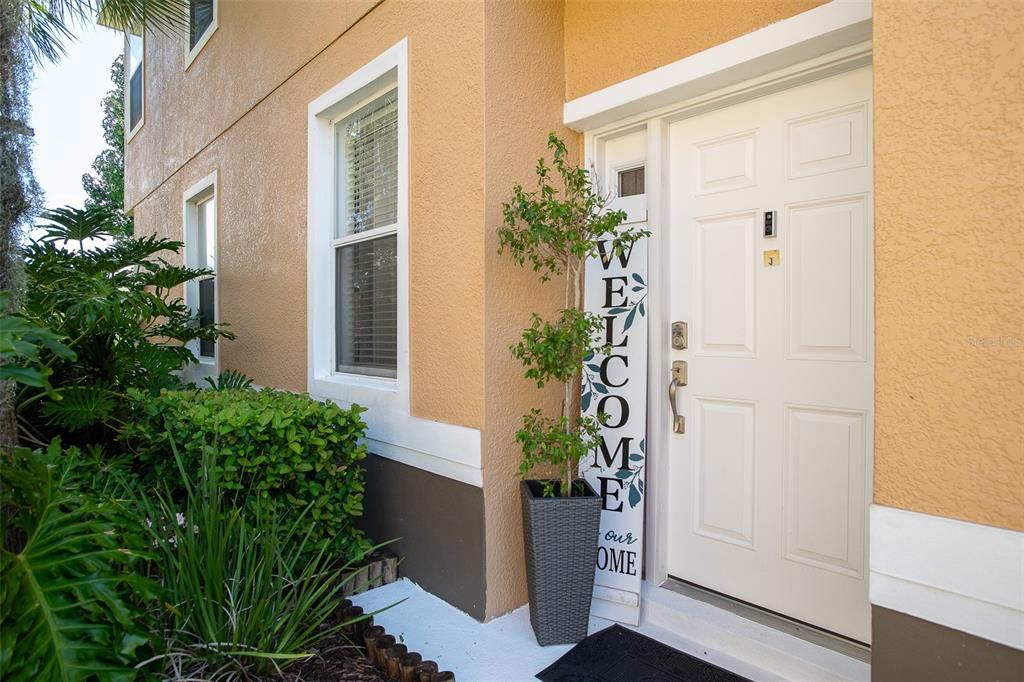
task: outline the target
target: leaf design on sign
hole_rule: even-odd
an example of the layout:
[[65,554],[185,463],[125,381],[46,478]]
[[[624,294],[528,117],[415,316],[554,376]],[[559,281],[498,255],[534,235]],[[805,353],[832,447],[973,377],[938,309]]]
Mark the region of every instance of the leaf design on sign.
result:
[[641,493],[637,486],[631,483],[629,487],[628,500],[629,504],[631,508],[635,508],[639,504],[641,500]]
[[624,307],[614,307],[608,309],[607,312],[610,315],[617,315],[624,312],[628,309]]
[[592,392],[588,391],[583,394],[581,401],[581,411],[586,412],[589,408],[592,398]]
[[595,353],[591,350],[586,353],[583,358],[583,362],[587,362],[591,361],[594,357]]
[[639,306],[639,311],[641,316],[645,316],[645,303],[641,302]]
[[645,452],[645,443],[646,443],[645,439],[641,439],[639,446],[641,452]]
[[642,285],[645,285],[645,282],[643,278],[637,273],[632,273],[632,278],[637,282]]
[[632,474],[632,470],[628,469],[619,469],[615,474],[616,478],[625,479],[629,478]]
[[608,388],[602,384],[597,382],[593,382],[593,389],[599,393],[604,394],[608,394]]
[[632,326],[636,313],[637,309],[633,308],[629,313],[626,318],[624,324],[623,331],[628,330]]
[[591,363],[586,365],[587,369],[591,371],[596,373],[600,373],[601,369],[600,365],[595,364]]
[[634,461],[638,462],[643,460],[644,459],[644,455],[637,453],[631,453],[629,457],[630,461]]

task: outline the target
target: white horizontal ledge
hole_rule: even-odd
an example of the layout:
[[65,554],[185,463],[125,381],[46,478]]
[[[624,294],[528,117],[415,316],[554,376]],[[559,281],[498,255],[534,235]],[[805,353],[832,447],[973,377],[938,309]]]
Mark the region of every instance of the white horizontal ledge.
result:
[[873,604],[911,615],[1024,651],[1024,533],[873,504],[870,519],[871,556],[870,599]]
[[646,112],[773,72],[871,39],[871,4],[869,0],[834,0],[829,3],[595,92],[567,102],[564,106],[564,124],[574,130],[585,132],[630,116]]
[[[368,409],[362,416],[367,425],[366,441],[371,453],[429,472],[478,487],[482,487],[481,447],[481,432],[477,429],[410,416],[405,410],[388,405],[385,400],[377,404],[359,403]],[[353,402],[334,398],[334,402],[347,409]]]

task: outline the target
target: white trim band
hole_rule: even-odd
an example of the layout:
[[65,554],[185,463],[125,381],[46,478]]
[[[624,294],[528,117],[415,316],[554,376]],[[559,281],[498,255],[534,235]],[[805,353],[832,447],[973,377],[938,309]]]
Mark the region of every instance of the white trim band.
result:
[[873,604],[921,618],[1024,651],[1024,533],[872,504],[870,515],[871,556],[870,599]]
[[587,131],[627,117],[685,100],[836,51],[871,39],[871,3],[866,0],[834,0],[829,3],[595,92],[567,102],[563,111],[564,125],[578,131]]

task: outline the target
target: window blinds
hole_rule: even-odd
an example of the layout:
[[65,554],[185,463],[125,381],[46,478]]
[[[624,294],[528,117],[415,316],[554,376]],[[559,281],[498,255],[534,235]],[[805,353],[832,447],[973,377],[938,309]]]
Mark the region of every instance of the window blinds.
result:
[[213,18],[213,10],[214,0],[190,0],[189,5],[189,45],[190,49],[196,46],[196,45],[212,24]]
[[336,248],[336,354],[338,371],[395,377],[397,364],[397,272],[396,263],[397,237],[393,234],[388,236]]
[[[337,187],[335,241],[335,350],[337,371],[391,377],[397,376],[397,274],[398,154],[397,93],[393,90],[354,112],[336,125]],[[358,236],[371,230],[380,230],[371,240]]]
[[352,114],[337,127],[337,134],[343,138],[339,143],[339,154],[344,160],[344,172],[340,174],[342,204],[338,212],[339,222],[336,237],[341,237],[395,224],[397,220],[397,161],[398,151],[397,100],[396,93],[392,91]]

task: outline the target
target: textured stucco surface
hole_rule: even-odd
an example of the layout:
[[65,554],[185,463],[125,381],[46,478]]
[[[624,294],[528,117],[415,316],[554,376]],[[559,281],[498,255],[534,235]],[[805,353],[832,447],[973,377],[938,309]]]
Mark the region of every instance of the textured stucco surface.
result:
[[918,3],[876,0],[874,10],[876,207],[876,437],[874,496],[877,503],[1024,531],[1024,232],[1020,225],[1024,205],[1024,6],[1017,0]]
[[475,3],[386,1],[361,18],[372,2],[243,2],[220,0],[220,27],[186,73],[182,38],[152,35],[147,38],[147,121],[127,147],[128,206],[135,209],[137,230],[180,238],[182,191],[217,169],[220,314],[239,338],[221,345],[221,366],[243,370],[259,384],[300,391],[306,390],[306,280],[307,104],[402,38],[409,36],[410,92],[410,282],[411,407],[415,416],[477,428],[484,422],[483,257],[483,6]]
[[532,184],[537,157],[544,155],[548,132],[557,131],[576,150],[580,136],[561,127],[564,79],[562,72],[562,2],[527,2],[488,2],[485,13],[486,146],[485,249],[486,331],[485,335],[487,395],[485,429],[483,433],[487,587],[487,618],[498,616],[527,602],[517,468],[521,450],[513,438],[523,415],[535,406],[557,414],[560,396],[557,386],[542,392],[523,378],[521,365],[512,359],[508,349],[528,323],[531,311],[547,316],[561,305],[562,289],[556,284],[540,285],[534,272],[514,265],[508,255],[498,255],[497,229],[502,223],[501,203],[509,198],[514,183]]
[[573,99],[696,53],[822,4],[823,0],[567,0],[565,6],[565,94],[567,99]]

